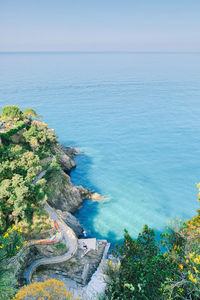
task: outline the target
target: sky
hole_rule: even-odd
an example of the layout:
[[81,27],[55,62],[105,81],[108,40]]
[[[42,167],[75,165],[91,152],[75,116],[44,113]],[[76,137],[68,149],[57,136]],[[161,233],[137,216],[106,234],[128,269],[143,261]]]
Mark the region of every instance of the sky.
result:
[[196,51],[200,51],[200,0],[0,0],[0,51],[93,51]]

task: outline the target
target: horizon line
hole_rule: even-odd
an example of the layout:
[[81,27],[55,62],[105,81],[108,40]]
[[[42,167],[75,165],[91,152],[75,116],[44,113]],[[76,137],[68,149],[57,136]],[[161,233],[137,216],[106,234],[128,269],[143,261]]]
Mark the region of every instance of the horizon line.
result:
[[196,54],[200,53],[200,50],[196,51],[159,51],[155,50],[151,51],[147,51],[141,50],[143,51],[125,50],[106,50],[98,51],[100,50],[95,51],[91,50],[87,51],[71,50],[66,50],[62,51],[58,50],[59,51],[45,50],[47,51],[44,50],[40,51],[0,51],[0,54],[96,54],[117,53],[131,53],[129,54],[134,53],[138,54],[145,53],[156,53],[160,54],[175,53],[183,53],[187,54],[192,53]]

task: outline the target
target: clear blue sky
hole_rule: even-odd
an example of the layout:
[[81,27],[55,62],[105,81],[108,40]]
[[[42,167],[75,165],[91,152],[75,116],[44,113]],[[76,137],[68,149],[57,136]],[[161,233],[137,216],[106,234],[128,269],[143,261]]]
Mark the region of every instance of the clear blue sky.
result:
[[200,0],[0,0],[0,51],[114,51],[200,51]]

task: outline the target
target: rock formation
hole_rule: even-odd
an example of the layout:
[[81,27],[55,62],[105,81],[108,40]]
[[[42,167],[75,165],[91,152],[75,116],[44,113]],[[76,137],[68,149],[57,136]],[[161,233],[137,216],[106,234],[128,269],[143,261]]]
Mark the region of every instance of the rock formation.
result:
[[58,161],[60,165],[64,172],[66,172],[68,174],[70,173],[71,169],[75,167],[76,165],[74,161],[70,158],[74,157],[76,152],[72,148],[66,147],[64,147],[58,144],[59,145],[53,146],[55,147],[51,150],[56,153]]
[[[72,214],[75,211],[80,208],[85,198],[90,198],[96,201],[101,201],[105,198],[97,193],[89,191],[81,186],[74,186],[71,181],[69,174],[72,168],[76,166],[75,162],[71,159],[76,156],[77,150],[68,147],[64,147],[60,145],[56,145],[52,150],[52,154],[56,156],[60,165],[62,170],[54,176],[50,176],[48,180],[48,200],[49,205],[56,209],[57,213],[64,221],[75,233],[78,238],[82,237],[83,229],[79,222]],[[68,261],[58,264],[42,266],[36,271],[33,277],[33,281],[40,281],[45,279],[45,270],[48,270],[46,276],[50,276],[56,272],[71,279],[76,282],[85,285],[89,280],[92,274],[93,274],[101,260],[105,248],[108,242],[104,240],[96,240],[94,237],[95,242],[95,246],[93,250],[85,246],[79,244],[78,250],[75,255]],[[57,245],[52,245],[44,246],[39,245],[31,247],[29,257],[24,263],[26,268],[32,261],[44,257],[48,257],[60,255],[62,251],[66,251],[68,249],[60,249],[55,246]],[[45,159],[42,163],[44,166],[47,162]]]
[[62,211],[73,212],[78,209],[82,205],[83,201],[90,193],[89,191],[85,189],[81,186],[75,186],[71,183],[70,176],[68,175],[63,171],[62,171],[54,177],[50,179],[48,183],[50,191],[49,192],[48,199],[48,203],[53,207],[56,209],[60,209]]

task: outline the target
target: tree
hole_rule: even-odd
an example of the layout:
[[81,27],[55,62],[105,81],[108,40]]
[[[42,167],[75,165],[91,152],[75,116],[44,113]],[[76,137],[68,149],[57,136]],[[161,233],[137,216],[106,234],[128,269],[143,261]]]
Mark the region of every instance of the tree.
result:
[[21,112],[19,108],[20,107],[18,107],[14,105],[7,105],[9,106],[5,106],[2,110],[1,116],[4,117],[13,118],[11,119],[16,118],[20,119],[18,118],[20,118],[22,113]]
[[11,221],[18,221],[23,218],[24,218],[25,214],[25,210],[27,209],[27,202],[29,194],[29,190],[28,188],[24,183],[23,177],[19,175],[15,175],[10,179],[6,179],[1,182],[0,187],[0,198],[1,208],[3,212],[3,216],[5,219],[9,219]]
[[63,282],[59,281],[55,279],[50,279],[43,282],[36,282],[25,287],[18,291],[18,293],[14,296],[13,300],[22,300],[29,299],[38,300],[43,299],[50,300],[71,300],[73,299],[72,294],[68,291],[67,290]]
[[36,114],[35,110],[31,108],[28,108],[23,111],[23,116],[29,118],[29,119],[36,118],[40,117],[40,116]]
[[[116,251],[114,252],[115,262],[110,261],[106,269],[106,272],[109,276],[108,287],[106,293],[106,299],[135,299],[139,300],[150,299],[162,299],[162,285],[167,277],[169,277],[176,272],[176,267],[170,263],[160,251],[155,240],[155,234],[153,230],[149,229],[146,224],[136,240],[133,240],[126,230],[124,236],[124,241],[122,246],[118,246]],[[120,261],[120,263],[116,263]]]
[[53,130],[48,127],[48,125],[43,122],[34,120],[35,121],[32,121],[30,129],[25,132],[24,135],[26,142],[28,142],[32,150],[36,153],[41,157],[44,154],[49,154],[51,146],[57,142],[57,138]]
[[1,223],[0,232],[4,231],[9,225],[13,223],[17,223],[22,220],[27,220],[31,221],[35,205],[39,206],[42,203],[35,196],[36,192],[36,188],[33,184],[29,183],[19,174],[15,174],[11,179],[6,179],[0,182],[0,225]]
[[28,151],[20,146],[18,145],[11,145],[7,147],[6,151],[7,152],[2,154],[2,160],[0,166],[0,180],[8,179],[12,178],[14,174],[18,174],[23,176],[23,177],[26,181],[31,182],[35,179],[36,174],[37,174],[41,171],[42,167],[41,168],[39,157],[32,152],[33,151]]

